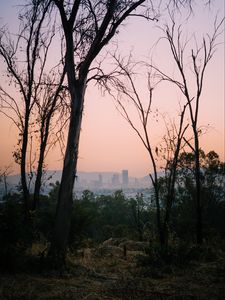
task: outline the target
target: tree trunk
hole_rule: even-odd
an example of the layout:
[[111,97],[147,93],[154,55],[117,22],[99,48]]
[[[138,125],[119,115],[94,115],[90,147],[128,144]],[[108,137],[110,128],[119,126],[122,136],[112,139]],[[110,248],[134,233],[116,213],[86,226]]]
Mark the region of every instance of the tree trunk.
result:
[[159,240],[161,249],[163,249],[165,244],[165,238],[162,226],[161,217],[161,211],[159,197],[158,184],[158,182],[156,186],[154,186],[155,191],[156,211],[156,215],[158,231]]
[[201,245],[203,242],[202,222],[202,215],[201,196],[201,179],[200,164],[200,160],[198,136],[196,137],[195,135],[195,170],[196,190],[196,238],[197,244]]
[[26,156],[27,152],[28,136],[29,118],[29,117],[28,113],[26,113],[25,120],[23,136],[21,151],[21,162],[20,166],[21,178],[21,182],[23,194],[23,198],[25,217],[29,216],[28,215],[29,209],[29,198],[30,196],[27,184],[26,173]]
[[39,156],[37,172],[37,176],[35,181],[34,198],[33,196],[32,210],[35,210],[39,205],[40,193],[41,185],[41,181],[43,172],[43,168],[45,152],[47,144],[49,134],[49,130],[50,122],[53,111],[54,105],[55,107],[55,102],[54,102],[51,110],[47,117],[46,122],[43,120],[41,128],[41,140]]
[[73,99],[72,103],[68,137],[66,150],[64,160],[64,164],[62,174],[61,182],[58,199],[56,212],[55,225],[53,234],[53,238],[50,246],[49,255],[53,262],[55,267],[61,268],[65,263],[66,248],[70,229],[71,218],[73,197],[73,188],[77,169],[78,152],[80,131],[81,129],[82,116],[84,97],[84,85],[78,83],[74,91]]
[[169,238],[169,225],[170,221],[171,209],[174,198],[174,188],[172,188],[172,189],[167,196],[167,202],[165,214],[163,225],[163,244],[165,250],[167,253],[168,248]]
[[33,197],[32,210],[35,210],[39,205],[40,192],[41,186],[41,182],[43,171],[44,156],[47,142],[47,139],[45,139],[45,140],[41,142],[40,149],[38,164],[36,180],[35,181],[34,195]]
[[53,235],[48,255],[52,263],[54,268],[63,268],[65,265],[66,248],[70,229],[73,197],[73,188],[76,175],[78,155],[79,141],[82,119],[83,107],[87,73],[84,75],[79,74],[78,78],[76,78],[74,55],[73,30],[71,23],[65,20],[65,13],[61,5],[59,5],[66,41],[66,45],[65,68],[67,76],[71,107],[69,128],[63,168],[61,182],[59,191]]
[[171,209],[174,202],[175,194],[175,187],[177,171],[178,158],[180,149],[181,139],[179,139],[173,160],[172,169],[170,170],[170,174],[168,182],[168,189],[166,205],[166,209],[165,214],[163,227],[164,237],[164,245],[167,252],[168,247],[169,237],[169,226],[171,214]]

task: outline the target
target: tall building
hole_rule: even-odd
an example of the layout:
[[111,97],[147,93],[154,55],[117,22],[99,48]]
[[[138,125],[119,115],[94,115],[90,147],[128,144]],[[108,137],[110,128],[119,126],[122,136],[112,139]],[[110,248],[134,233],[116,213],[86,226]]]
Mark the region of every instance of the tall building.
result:
[[113,174],[112,179],[112,186],[117,187],[120,183],[119,178],[119,174]]
[[98,178],[99,180],[98,181],[100,186],[102,186],[103,183],[102,174],[99,174]]
[[127,187],[129,183],[128,170],[122,170],[122,185],[125,187]]

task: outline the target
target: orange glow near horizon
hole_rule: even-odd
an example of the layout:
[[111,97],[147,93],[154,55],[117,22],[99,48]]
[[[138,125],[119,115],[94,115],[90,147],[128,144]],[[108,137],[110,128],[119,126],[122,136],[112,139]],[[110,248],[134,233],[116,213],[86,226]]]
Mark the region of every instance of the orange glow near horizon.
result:
[[[112,99],[108,95],[102,96],[100,92],[94,85],[90,85],[87,90],[84,111],[80,143],[78,167],[78,171],[94,172],[120,172],[124,169],[128,169],[129,176],[140,177],[147,175],[152,169],[148,155],[143,145],[134,132],[116,109]],[[220,41],[221,43],[214,55],[207,68],[200,107],[199,118],[199,126],[208,126],[207,133],[202,136],[200,140],[201,148],[206,152],[214,149],[220,156],[221,161],[225,161],[224,127],[224,36],[220,35]],[[147,23],[142,20],[135,23],[137,19],[132,19],[132,21],[126,22],[126,26],[122,27],[120,34],[115,37],[119,42],[119,49],[123,55],[129,55],[131,48],[135,58],[142,60],[149,56],[150,50],[153,45],[159,38],[162,33],[154,24]],[[11,164],[13,173],[19,173],[19,167],[13,163],[12,152],[16,143],[17,135],[14,125],[6,117],[0,114],[0,139],[1,143],[0,152],[0,169]],[[162,114],[167,114],[172,118],[176,116],[179,110],[180,95],[177,91],[171,90],[166,85],[164,90],[159,91],[158,98],[153,100],[153,106],[159,109]],[[216,0],[212,12],[196,12],[192,28],[188,27],[187,31],[190,37],[194,29],[198,34],[198,30],[204,33],[211,33],[213,29],[213,17],[218,10],[223,11],[224,5],[223,1]],[[157,51],[154,51],[154,61],[158,61],[165,71],[169,70],[173,73],[174,64],[171,62],[172,58],[167,48],[159,47]],[[160,143],[162,137],[165,132],[162,121],[158,122],[152,120],[150,130],[150,136],[154,146]],[[54,148],[48,156],[47,161],[47,168],[51,170],[61,169],[63,161],[59,148]],[[15,2],[6,0],[0,14],[0,24],[2,25],[6,23],[10,8]],[[0,68],[2,68],[2,63],[0,59]],[[208,17],[211,16],[210,23]]]

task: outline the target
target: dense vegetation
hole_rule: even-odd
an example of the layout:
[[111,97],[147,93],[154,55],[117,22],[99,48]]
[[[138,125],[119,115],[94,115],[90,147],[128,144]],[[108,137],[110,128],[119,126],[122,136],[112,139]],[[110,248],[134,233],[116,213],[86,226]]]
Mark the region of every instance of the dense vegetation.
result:
[[[72,220],[69,238],[69,249],[71,253],[81,248],[93,247],[110,238],[124,238],[132,240],[146,241],[151,249],[157,247],[156,209],[152,198],[150,202],[145,200],[142,194],[137,194],[136,198],[126,198],[122,191],[117,191],[111,195],[104,195],[96,196],[93,192],[85,190],[79,199],[75,197],[73,203]],[[31,213],[28,220],[24,220],[20,194],[7,195],[1,205],[0,220],[0,265],[6,270],[15,270],[27,254],[34,244],[41,244],[43,253],[38,253],[44,257],[44,251],[51,239],[58,191],[60,184],[56,182],[48,196],[42,196],[39,209]],[[192,167],[194,156],[190,153],[181,153],[180,158],[180,166],[178,171],[175,198],[171,213],[171,218],[169,226],[170,235],[169,248],[163,255],[167,256],[177,251],[186,251],[195,244],[195,205]],[[210,245],[223,246],[221,242],[225,237],[225,216],[224,164],[220,162],[217,154],[212,151],[206,154],[201,150],[202,172],[202,183],[203,217],[205,244]],[[162,212],[165,212],[166,176],[160,178],[160,195]]]

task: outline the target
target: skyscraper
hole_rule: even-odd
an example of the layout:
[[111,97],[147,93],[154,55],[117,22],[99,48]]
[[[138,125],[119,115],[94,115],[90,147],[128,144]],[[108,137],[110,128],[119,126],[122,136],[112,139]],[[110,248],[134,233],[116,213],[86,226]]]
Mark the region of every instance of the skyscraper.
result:
[[117,187],[118,187],[119,184],[120,186],[119,175],[120,174],[113,174],[112,179],[112,186]]
[[122,185],[125,187],[127,187],[129,183],[128,170],[122,170]]

